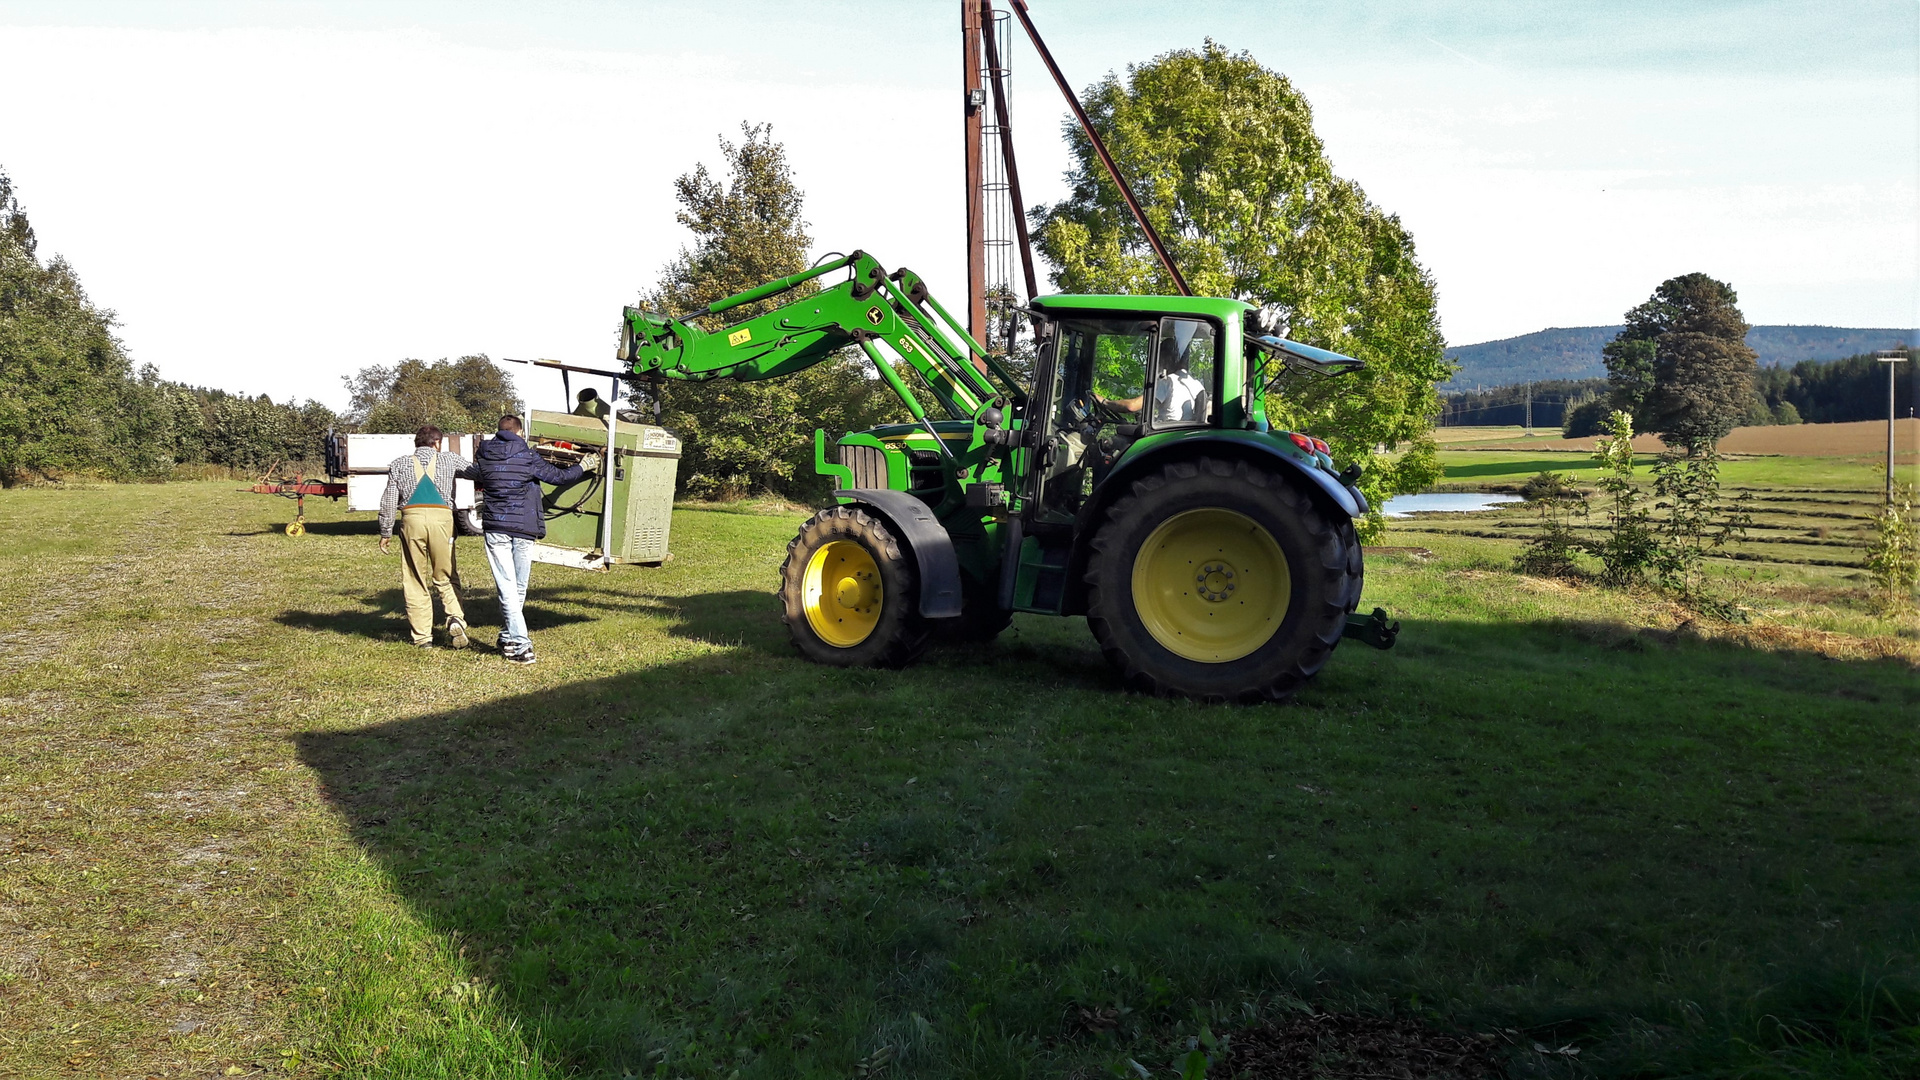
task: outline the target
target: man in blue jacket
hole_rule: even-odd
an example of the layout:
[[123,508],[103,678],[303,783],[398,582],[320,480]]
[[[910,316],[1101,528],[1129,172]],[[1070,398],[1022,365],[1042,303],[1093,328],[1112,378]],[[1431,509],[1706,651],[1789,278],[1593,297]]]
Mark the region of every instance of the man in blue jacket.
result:
[[498,591],[504,621],[498,644],[507,661],[525,666],[535,663],[535,656],[527,631],[523,610],[530,578],[532,546],[546,534],[541,482],[557,486],[570,485],[600,467],[597,454],[563,470],[548,463],[526,443],[520,418],[511,414],[502,417],[495,436],[477,446],[472,466],[459,474],[474,481],[485,499],[482,514],[485,551]]

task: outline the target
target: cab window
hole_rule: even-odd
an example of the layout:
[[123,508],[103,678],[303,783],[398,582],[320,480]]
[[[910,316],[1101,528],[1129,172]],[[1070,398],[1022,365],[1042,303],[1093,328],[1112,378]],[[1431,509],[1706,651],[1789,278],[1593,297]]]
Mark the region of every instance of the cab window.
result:
[[1218,338],[1213,323],[1198,319],[1170,317],[1160,320],[1157,330],[1152,387],[1147,404],[1152,426],[1157,429],[1207,424],[1212,411]]

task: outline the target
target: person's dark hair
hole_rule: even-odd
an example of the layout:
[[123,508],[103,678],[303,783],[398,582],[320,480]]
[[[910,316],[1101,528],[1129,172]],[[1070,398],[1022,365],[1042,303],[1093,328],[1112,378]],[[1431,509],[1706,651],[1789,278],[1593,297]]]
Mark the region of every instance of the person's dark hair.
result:
[[501,417],[498,426],[501,429],[516,432],[523,431],[523,425],[519,416],[512,414],[506,414]]
[[429,424],[418,429],[414,436],[416,447],[436,447],[443,437],[443,432],[436,426]]

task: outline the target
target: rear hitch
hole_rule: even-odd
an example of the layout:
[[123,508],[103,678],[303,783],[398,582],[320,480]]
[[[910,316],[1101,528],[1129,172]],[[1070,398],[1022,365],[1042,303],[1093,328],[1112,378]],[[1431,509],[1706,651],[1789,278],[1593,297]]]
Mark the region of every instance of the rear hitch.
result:
[[1342,632],[1343,638],[1360,640],[1380,650],[1390,650],[1395,644],[1400,628],[1399,621],[1390,621],[1385,608],[1375,607],[1370,615],[1349,614]]

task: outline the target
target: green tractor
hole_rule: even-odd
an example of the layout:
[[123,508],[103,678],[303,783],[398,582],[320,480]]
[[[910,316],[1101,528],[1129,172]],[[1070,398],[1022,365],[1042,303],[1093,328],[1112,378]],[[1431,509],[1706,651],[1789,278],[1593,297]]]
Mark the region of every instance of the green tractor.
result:
[[[1353,521],[1367,510],[1355,465],[1340,471],[1316,437],[1271,429],[1263,408],[1271,374],[1284,367],[1338,375],[1362,362],[1263,333],[1249,304],[1219,298],[1073,295],[1039,296],[1025,310],[1038,342],[1027,379],[967,334],[910,270],[890,272],[860,251],[678,316],[625,309],[621,358],[641,391],[664,380],[763,379],[793,374],[851,345],[862,350],[899,399],[912,422],[842,435],[829,456],[825,432],[816,431],[816,470],[836,482],[836,505],[809,518],[789,545],[780,588],[786,624],[802,654],[827,665],[892,667],[911,663],[934,639],[985,643],[1007,627],[1014,612],[1085,616],[1102,650],[1129,687],[1148,693],[1245,702],[1287,699],[1318,672],[1345,635],[1390,648],[1397,629],[1380,610],[1357,618],[1364,564]],[[694,323],[799,290],[802,296],[711,332]],[[924,385],[931,412],[904,379],[906,371]],[[843,271],[846,279],[806,292],[806,285]]]

